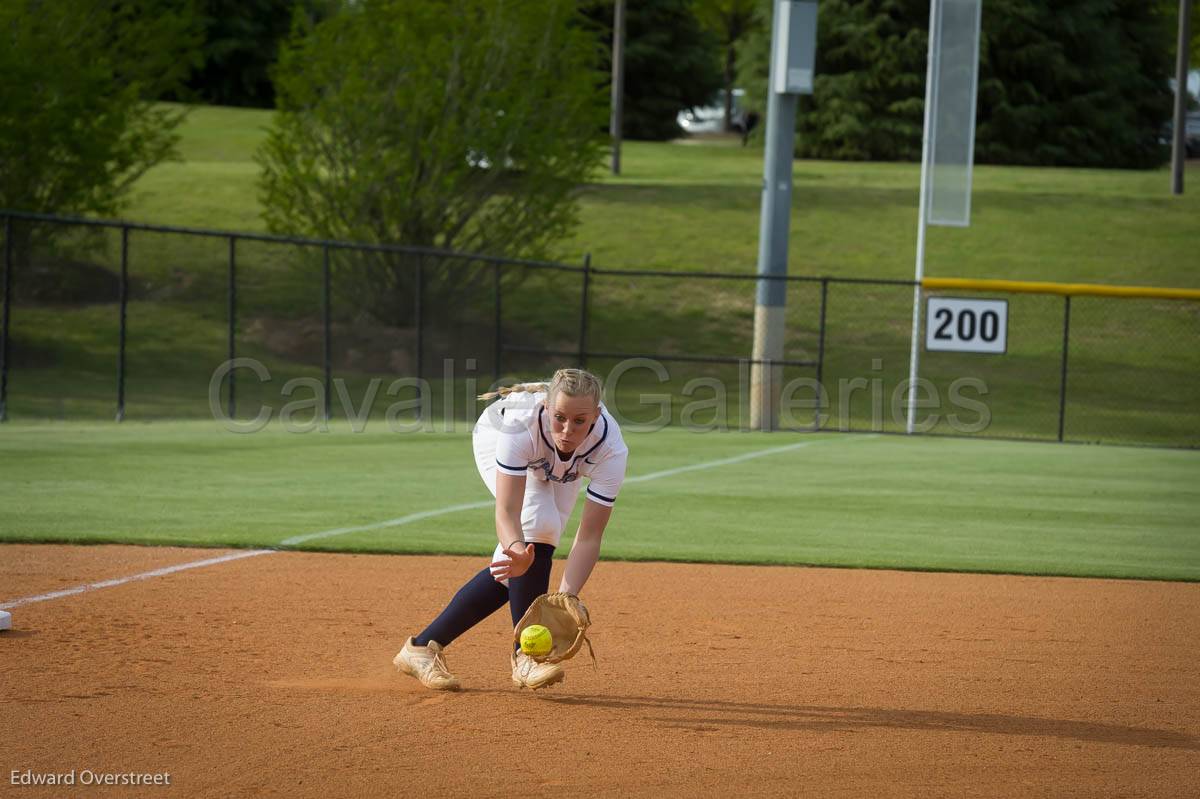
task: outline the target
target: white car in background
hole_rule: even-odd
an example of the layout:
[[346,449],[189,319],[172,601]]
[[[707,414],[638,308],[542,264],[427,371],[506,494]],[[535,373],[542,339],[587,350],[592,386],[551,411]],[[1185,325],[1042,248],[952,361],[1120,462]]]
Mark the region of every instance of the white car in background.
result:
[[[680,110],[677,115],[677,123],[688,134],[724,132],[724,90],[720,90],[708,105]],[[744,133],[746,124],[746,114],[741,105],[745,94],[744,90],[735,88],[733,92],[732,123],[734,132]]]

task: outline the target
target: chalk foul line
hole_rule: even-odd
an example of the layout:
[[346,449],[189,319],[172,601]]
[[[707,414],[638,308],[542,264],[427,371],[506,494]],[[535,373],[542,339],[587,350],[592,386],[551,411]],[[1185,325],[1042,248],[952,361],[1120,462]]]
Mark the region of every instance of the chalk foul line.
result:
[[271,554],[277,550],[261,549],[257,550],[243,550],[216,557],[169,566],[119,578],[75,586],[70,588],[0,603],[0,610],[6,610],[24,605],[45,601],[121,585],[136,581],[149,579],[191,569],[200,568],[241,559]]
[[[280,542],[279,548],[267,549],[241,550],[214,557],[151,570],[124,577],[84,584],[61,590],[16,599],[0,603],[0,610],[7,610],[26,605],[113,587],[181,572],[264,555],[270,555],[301,544],[351,533],[369,531],[402,526],[427,519],[458,512],[480,509],[494,506],[494,500],[454,505],[407,515],[364,525],[344,527],[289,537]],[[627,478],[624,482],[628,484],[649,481],[691,472],[735,464],[766,456],[802,449],[832,439],[817,439],[752,452]],[[878,435],[865,435],[860,438],[874,438]]]

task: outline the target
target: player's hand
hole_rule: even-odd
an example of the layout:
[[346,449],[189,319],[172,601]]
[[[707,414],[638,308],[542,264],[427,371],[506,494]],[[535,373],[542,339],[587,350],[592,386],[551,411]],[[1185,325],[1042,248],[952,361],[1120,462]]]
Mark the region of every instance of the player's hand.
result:
[[521,576],[528,570],[534,561],[535,551],[533,545],[527,543],[522,547],[515,544],[505,551],[509,555],[509,559],[491,563],[491,571],[494,578],[498,581]]

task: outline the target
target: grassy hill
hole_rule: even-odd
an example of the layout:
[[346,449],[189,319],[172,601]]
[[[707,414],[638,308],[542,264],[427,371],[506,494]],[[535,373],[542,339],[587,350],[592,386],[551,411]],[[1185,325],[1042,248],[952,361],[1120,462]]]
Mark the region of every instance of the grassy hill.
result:
[[[1200,173],[1194,161],[1189,171],[1193,190],[1182,197],[1170,196],[1168,171],[1091,170],[979,166],[974,170],[973,224],[969,229],[930,228],[925,272],[930,275],[1097,282],[1200,287]],[[576,264],[590,251],[596,267],[755,272],[763,159],[759,146],[742,147],[732,140],[697,140],[686,143],[625,142],[619,178],[598,169],[595,182],[583,188],[581,224],[575,237],[561,244],[557,258]],[[792,274],[907,279],[913,275],[919,164],[796,161],[789,268]],[[262,232],[255,183],[258,170],[251,157],[271,119],[268,111],[198,106],[182,129],[182,162],[159,166],[140,181],[127,217],[137,221]]]
[[[681,143],[626,143],[621,177],[598,170],[594,182],[581,188],[581,224],[574,237],[559,244],[557,258],[576,264],[591,252],[593,267],[667,270],[681,275],[671,280],[596,276],[591,286],[590,344],[596,350],[745,356],[750,348],[754,282],[686,280],[688,272],[717,271],[753,275],[756,263],[762,150],[719,140]],[[971,228],[929,230],[926,273],[933,275],[1200,287],[1200,193],[1171,197],[1166,170],[1146,172],[985,167],[976,168]],[[1200,428],[1193,401],[1200,378],[1200,316],[1193,305],[1080,301],[1075,307],[1068,439],[1179,442],[1179,432]],[[129,314],[129,419],[207,416],[209,377],[225,355],[227,245],[221,240],[137,233],[130,243],[135,291]],[[918,164],[796,162],[789,269],[795,275],[909,280],[915,251]],[[102,289],[85,299],[19,300],[13,314],[14,358],[10,411],[15,417],[112,417],[118,326],[111,277],[120,261],[118,237],[108,234],[78,239],[70,249],[71,276],[100,266]],[[135,221],[262,232],[253,153],[270,119],[266,111],[196,107],[182,130],[182,162],[160,165],[141,179],[126,217]],[[269,364],[274,381],[265,387],[242,380],[243,409],[269,396],[278,410],[284,379],[320,376],[320,293],[314,252],[242,242],[239,246],[239,352]],[[833,286],[828,293],[825,382],[830,386],[831,426],[899,428],[888,407],[893,389],[906,374],[911,290],[906,287]],[[987,382],[992,434],[1053,438],[1057,426],[1062,300],[1034,297],[1012,301],[1010,353],[1002,357],[930,355],[922,368],[944,394],[956,377],[975,376]],[[358,403],[372,379],[412,373],[414,331],[365,319],[335,299],[335,368]],[[504,299],[509,338],[566,350],[577,347],[580,279],[572,274],[534,273]],[[649,373],[639,373],[622,388],[632,418],[651,418],[658,409],[637,403],[638,391],[667,391],[677,401],[670,414],[678,421],[688,380],[717,377],[731,389],[723,412],[732,425],[739,420],[737,367],[670,364],[672,378],[663,388]],[[431,314],[426,333],[427,375],[439,374],[439,355],[461,355],[491,329],[487,283],[465,315]],[[816,284],[794,286],[789,295],[787,357],[808,361],[817,355],[820,291]],[[548,359],[512,357],[504,371],[534,375],[548,368]],[[38,279],[57,291],[61,282],[57,263]],[[867,390],[845,392],[837,381],[865,379]],[[717,422],[721,410],[706,410],[697,420]],[[812,377],[812,369],[796,368],[785,377]],[[488,383],[491,367],[482,365],[478,381]],[[603,373],[615,364],[611,360],[591,364]],[[22,286],[35,276],[17,274]]]

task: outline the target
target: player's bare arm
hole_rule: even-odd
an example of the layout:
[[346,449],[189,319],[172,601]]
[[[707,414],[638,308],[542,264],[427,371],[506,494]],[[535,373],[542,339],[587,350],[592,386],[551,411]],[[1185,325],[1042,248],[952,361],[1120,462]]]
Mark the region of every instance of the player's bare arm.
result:
[[571,549],[561,582],[558,591],[579,595],[599,558],[603,535],[612,513],[612,507],[588,501],[584,505],[581,522]]
[[525,543],[521,526],[521,515],[527,478],[503,474],[499,474],[496,481],[497,497],[495,512],[495,520],[497,536],[503,551],[508,557],[491,563],[492,572],[496,580],[502,580],[523,575],[532,563],[534,558],[534,548],[532,544]]

